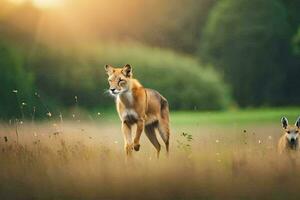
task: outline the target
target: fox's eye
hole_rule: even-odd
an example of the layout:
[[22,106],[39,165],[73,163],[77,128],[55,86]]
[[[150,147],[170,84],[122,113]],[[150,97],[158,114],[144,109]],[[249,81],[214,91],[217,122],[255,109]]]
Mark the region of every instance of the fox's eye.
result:
[[290,134],[290,131],[287,131],[288,134]]
[[118,84],[119,85],[121,85],[125,83],[126,82],[122,79],[119,79]]
[[296,133],[300,132],[298,131],[298,130],[294,132]]

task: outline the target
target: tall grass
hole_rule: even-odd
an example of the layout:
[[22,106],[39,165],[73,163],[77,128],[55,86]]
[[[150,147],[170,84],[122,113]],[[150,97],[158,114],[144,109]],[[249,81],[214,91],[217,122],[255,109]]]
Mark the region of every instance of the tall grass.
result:
[[272,125],[246,126],[242,129],[233,127],[214,126],[190,127],[182,128],[174,125],[172,130],[171,145],[171,153],[168,158],[163,153],[158,161],[155,156],[155,150],[146,139],[142,137],[140,152],[134,153],[133,158],[126,161],[124,157],[122,137],[119,126],[107,123],[103,124],[86,123],[74,121],[59,123],[49,122],[42,124],[30,124],[24,123],[18,125],[19,137],[17,144],[14,125],[2,125],[0,129],[0,160],[0,199],[134,199],[284,199],[296,199],[300,197],[298,189],[300,175],[298,162],[292,163],[284,156],[278,156],[276,149],[277,139],[280,135],[280,125]]

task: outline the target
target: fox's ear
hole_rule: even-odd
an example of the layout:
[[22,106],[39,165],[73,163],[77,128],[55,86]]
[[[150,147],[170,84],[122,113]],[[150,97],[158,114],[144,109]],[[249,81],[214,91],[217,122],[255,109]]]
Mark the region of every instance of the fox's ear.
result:
[[300,128],[300,115],[296,121],[295,126],[298,126],[296,127]]
[[127,64],[123,67],[122,72],[126,77],[132,78],[130,77],[132,77],[132,67],[128,64]]
[[285,130],[287,128],[288,124],[288,119],[286,117],[282,117],[281,120],[282,126]]
[[108,65],[108,64],[104,66],[104,68],[107,74],[110,75],[114,72],[114,68],[110,65]]

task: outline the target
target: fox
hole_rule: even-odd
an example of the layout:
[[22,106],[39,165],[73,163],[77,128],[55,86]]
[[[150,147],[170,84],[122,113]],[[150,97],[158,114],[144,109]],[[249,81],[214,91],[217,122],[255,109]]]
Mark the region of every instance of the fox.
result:
[[278,150],[279,154],[281,154],[285,152],[289,152],[298,150],[299,148],[299,138],[298,140],[300,125],[300,116],[299,116],[295,123],[295,125],[290,125],[288,124],[288,120],[286,117],[282,117],[281,120],[281,122],[284,134],[280,137],[278,144]]
[[[122,67],[116,67],[109,65],[104,66],[106,72],[108,76],[109,92],[115,99],[116,107],[121,123],[121,127],[124,139],[124,148],[127,156],[131,156],[133,149],[138,152],[140,149],[140,138],[143,131],[144,131],[147,137],[155,148],[157,153],[157,157],[159,157],[161,146],[156,135],[156,131],[158,131],[165,145],[167,153],[169,152],[169,139],[170,135],[169,116],[169,105],[167,99],[158,92],[156,90],[145,88],[142,85],[137,79],[133,78],[133,69],[130,64],[127,64]],[[132,127],[136,124],[136,133],[132,142]]]

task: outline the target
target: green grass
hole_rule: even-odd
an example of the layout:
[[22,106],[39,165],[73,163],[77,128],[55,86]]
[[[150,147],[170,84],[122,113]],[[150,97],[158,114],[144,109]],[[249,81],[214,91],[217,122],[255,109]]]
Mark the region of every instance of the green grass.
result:
[[[297,117],[300,116],[300,107],[288,107],[284,108],[270,108],[250,109],[231,111],[217,111],[209,112],[193,111],[195,112],[187,111],[179,111],[171,112],[171,123],[175,125],[183,126],[206,125],[224,125],[228,126],[233,125],[256,124],[273,123],[279,123],[282,116],[288,117],[290,123],[294,123]],[[102,120],[105,122],[109,121],[114,123],[119,121],[118,115],[115,110],[107,110],[102,112],[103,113]]]
[[181,111],[172,113],[171,116],[172,123],[179,125],[183,125],[190,126],[196,124],[206,125],[206,124],[210,125],[214,124],[223,125],[250,124],[265,123],[279,123],[282,116],[286,116],[290,119],[290,123],[293,123],[300,114],[300,108],[295,108],[291,107],[289,108],[275,108],[253,109],[239,110],[235,111],[213,112],[187,112]]

